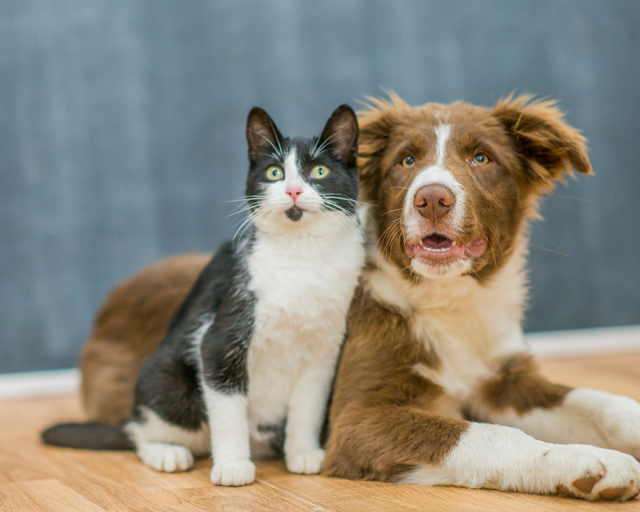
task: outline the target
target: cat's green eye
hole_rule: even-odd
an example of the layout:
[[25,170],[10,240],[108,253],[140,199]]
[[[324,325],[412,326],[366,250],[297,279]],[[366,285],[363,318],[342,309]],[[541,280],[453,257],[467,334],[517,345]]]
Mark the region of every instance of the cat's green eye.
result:
[[311,176],[315,179],[321,179],[326,177],[329,173],[329,168],[325,166],[321,165],[314,167],[311,172]]
[[284,174],[283,169],[277,166],[270,166],[266,172],[266,175],[269,180],[274,181],[282,180],[284,178]]

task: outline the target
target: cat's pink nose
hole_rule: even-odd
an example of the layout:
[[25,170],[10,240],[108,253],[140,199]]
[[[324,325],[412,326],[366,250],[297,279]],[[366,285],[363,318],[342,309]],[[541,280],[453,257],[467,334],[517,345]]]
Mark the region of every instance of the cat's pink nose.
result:
[[293,201],[294,205],[296,204],[297,196],[301,194],[303,192],[302,191],[301,187],[291,187],[287,188],[286,193],[290,195]]

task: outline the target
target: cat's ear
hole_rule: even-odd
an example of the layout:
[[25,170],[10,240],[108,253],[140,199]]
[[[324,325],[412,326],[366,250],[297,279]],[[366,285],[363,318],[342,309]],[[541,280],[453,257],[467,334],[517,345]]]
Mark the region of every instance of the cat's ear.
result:
[[277,153],[281,151],[281,142],[284,138],[271,118],[264,110],[258,107],[254,107],[250,112],[247,121],[246,134],[248,145],[248,154],[250,162],[253,163],[262,156],[268,153]]
[[349,166],[355,166],[356,160],[358,153],[358,140],[359,130],[357,118],[350,106],[343,104],[336,109],[328,120],[318,141],[317,147],[327,147],[337,156]]

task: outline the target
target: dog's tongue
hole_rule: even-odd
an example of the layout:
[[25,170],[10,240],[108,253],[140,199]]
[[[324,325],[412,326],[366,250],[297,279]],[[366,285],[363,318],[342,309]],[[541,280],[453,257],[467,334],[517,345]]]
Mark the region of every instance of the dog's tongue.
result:
[[430,236],[423,239],[421,245],[426,248],[437,249],[443,249],[448,248],[453,245],[451,240],[443,236],[436,234]]

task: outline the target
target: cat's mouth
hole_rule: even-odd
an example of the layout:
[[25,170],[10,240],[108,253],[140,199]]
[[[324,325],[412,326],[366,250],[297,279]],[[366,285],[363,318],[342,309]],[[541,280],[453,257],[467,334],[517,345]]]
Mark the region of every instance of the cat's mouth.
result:
[[294,205],[292,207],[285,211],[285,216],[286,214],[287,218],[294,222],[295,222],[299,221],[302,217],[304,210],[299,207]]

